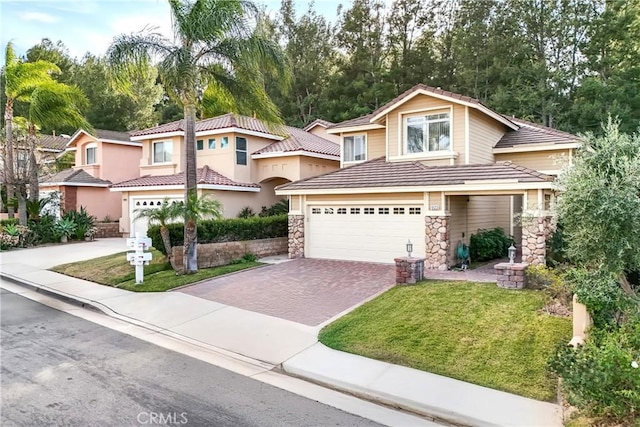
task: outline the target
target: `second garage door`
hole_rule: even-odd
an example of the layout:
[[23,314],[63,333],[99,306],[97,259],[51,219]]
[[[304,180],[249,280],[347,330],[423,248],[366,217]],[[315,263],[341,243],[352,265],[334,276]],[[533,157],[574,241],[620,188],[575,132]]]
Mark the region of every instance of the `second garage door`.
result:
[[306,257],[317,258],[392,263],[395,257],[406,256],[406,242],[410,239],[413,244],[414,256],[424,256],[425,250],[424,218],[421,205],[387,205],[363,204],[344,206],[311,206],[308,211]]

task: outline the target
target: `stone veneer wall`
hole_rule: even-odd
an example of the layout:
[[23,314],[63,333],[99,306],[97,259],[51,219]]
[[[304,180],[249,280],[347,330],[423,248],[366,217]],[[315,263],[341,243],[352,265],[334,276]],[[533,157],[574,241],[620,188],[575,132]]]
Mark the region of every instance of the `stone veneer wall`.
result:
[[553,225],[550,217],[547,216],[543,217],[522,217],[522,262],[534,265],[546,265],[546,242],[553,230]]
[[288,220],[288,257],[292,259],[303,258],[304,256],[304,215],[289,215]]
[[[229,242],[202,244],[198,244],[197,252],[198,258],[198,268],[209,268],[229,264],[232,260],[242,258],[242,256],[248,253],[252,253],[258,258],[286,253],[287,247],[287,237],[276,238]],[[183,246],[173,246],[172,252],[176,265],[183,266]]]
[[499,263],[494,266],[496,274],[497,286],[502,288],[511,289],[523,289],[527,286],[525,271],[528,266],[528,263]]
[[394,258],[396,269],[396,284],[414,284],[424,279],[424,258],[404,257]]
[[449,236],[449,221],[447,216],[425,216],[425,240],[426,246],[425,263],[425,268],[429,269],[448,270]]
[[109,223],[96,223],[95,226],[97,229],[97,231],[93,238],[103,238],[122,237],[122,233],[119,229],[119,222],[113,222]]

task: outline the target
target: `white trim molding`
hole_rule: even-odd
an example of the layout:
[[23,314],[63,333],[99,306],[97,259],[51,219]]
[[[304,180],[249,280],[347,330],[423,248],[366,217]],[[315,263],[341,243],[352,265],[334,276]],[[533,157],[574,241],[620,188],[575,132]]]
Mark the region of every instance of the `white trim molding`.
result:
[[[184,190],[184,185],[156,185],[152,186],[138,186],[110,188],[110,191],[115,192],[128,192],[147,191],[170,190]],[[196,189],[217,190],[247,192],[260,192],[262,188],[254,187],[246,187],[226,185],[206,184],[198,184]]]
[[253,159],[261,159],[283,157],[301,156],[340,161],[340,156],[317,153],[310,152],[302,150],[296,150],[298,151],[280,152],[272,152],[256,154],[252,154],[251,157]]
[[366,124],[337,128],[327,129],[327,133],[332,134],[336,134],[352,132],[358,132],[362,131],[379,129],[383,129],[387,126],[376,124],[364,123]]
[[110,186],[112,184],[86,183],[65,182],[51,183],[47,183],[49,182],[45,183],[39,183],[39,187],[64,186],[87,187],[93,187],[106,188]]
[[580,143],[552,144],[545,144],[526,144],[510,147],[497,148],[493,148],[493,154],[514,153],[532,152],[541,151],[554,151],[571,149],[580,148]]
[[[232,133],[236,133],[260,137],[278,141],[285,139],[285,137],[278,135],[256,131],[248,130],[236,127],[228,127],[224,128],[200,131],[195,133],[196,137],[211,135],[215,135]],[[130,137],[132,141],[140,141],[159,138],[166,138],[176,136],[185,136],[185,131],[173,131],[171,132],[162,132],[153,134],[134,136]]]

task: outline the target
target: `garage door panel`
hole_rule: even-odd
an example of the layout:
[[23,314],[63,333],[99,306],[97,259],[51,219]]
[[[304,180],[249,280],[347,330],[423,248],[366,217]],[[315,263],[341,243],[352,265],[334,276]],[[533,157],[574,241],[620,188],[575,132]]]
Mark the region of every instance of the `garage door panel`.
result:
[[[374,204],[369,205],[349,206],[313,207],[308,211],[309,227],[307,252],[309,257],[392,263],[394,258],[405,254],[405,244],[409,238],[414,245],[414,254],[424,254],[424,219],[418,206],[401,205],[380,207]],[[409,214],[411,207],[413,214]]]

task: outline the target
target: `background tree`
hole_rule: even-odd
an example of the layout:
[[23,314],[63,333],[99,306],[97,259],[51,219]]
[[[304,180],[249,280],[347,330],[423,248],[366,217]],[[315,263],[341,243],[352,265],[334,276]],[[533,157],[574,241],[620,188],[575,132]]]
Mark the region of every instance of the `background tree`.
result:
[[270,100],[264,88],[265,75],[281,75],[281,82],[288,82],[287,60],[275,42],[265,36],[265,28],[256,8],[252,2],[237,0],[198,0],[191,2],[176,0],[169,0],[175,38],[174,43],[149,30],[134,34],[117,36],[108,50],[107,58],[121,87],[131,85],[131,76],[137,74],[157,58],[159,76],[169,96],[184,107],[185,151],[185,197],[186,209],[184,241],[184,273],[197,272],[197,223],[189,204],[198,199],[193,197],[197,193],[195,132],[196,110],[202,101],[206,101],[202,97],[208,90],[213,102],[223,103],[231,111],[243,112],[255,115],[272,122],[280,122],[277,108]]

